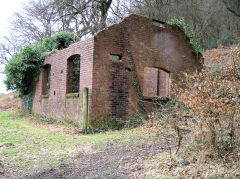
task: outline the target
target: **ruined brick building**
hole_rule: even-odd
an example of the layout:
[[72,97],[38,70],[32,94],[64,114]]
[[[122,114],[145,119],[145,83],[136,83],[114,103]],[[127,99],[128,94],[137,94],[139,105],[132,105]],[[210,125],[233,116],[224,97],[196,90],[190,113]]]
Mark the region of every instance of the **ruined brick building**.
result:
[[138,102],[137,95],[132,83],[132,67],[129,62],[129,57],[126,48],[130,48],[136,69],[136,72],[143,95],[146,100],[156,97],[168,97],[170,94],[170,81],[181,71],[194,71],[201,65],[200,60],[193,52],[188,40],[182,31],[178,28],[159,21],[133,14],[123,19],[120,23],[115,24],[100,32],[93,37],[76,43],[67,48],[45,57],[44,64],[36,87],[33,105],[33,112],[56,118],[68,118],[74,120],[81,120],[82,114],[82,94],[85,87],[89,88],[89,116],[90,120],[98,120],[104,118],[126,118],[127,115],[138,111],[137,102]]

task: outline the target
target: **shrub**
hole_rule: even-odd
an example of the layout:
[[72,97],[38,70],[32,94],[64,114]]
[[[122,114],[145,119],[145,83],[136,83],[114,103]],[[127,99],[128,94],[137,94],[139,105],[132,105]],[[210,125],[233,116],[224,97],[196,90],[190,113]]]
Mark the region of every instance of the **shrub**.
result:
[[207,44],[207,49],[211,49],[219,47],[218,46],[218,42],[216,38],[209,40]]
[[74,34],[63,32],[55,35],[49,38],[47,38],[41,43],[37,43],[28,45],[23,48],[17,53],[16,52],[5,67],[6,78],[5,82],[7,90],[11,90],[18,91],[21,96],[25,96],[24,99],[28,99],[23,103],[28,105],[27,109],[30,110],[32,103],[34,94],[34,89],[44,60],[44,56],[49,52],[62,49],[67,47],[71,44],[77,41],[79,39]]
[[[239,161],[240,143],[240,48],[233,48],[227,52],[223,53],[219,58],[214,57],[210,63],[204,67],[200,73],[188,74],[183,74],[182,83],[187,85],[180,86],[175,83],[172,83],[172,99],[165,104],[157,103],[161,107],[149,115],[149,120],[146,124],[146,130],[158,133],[165,138],[169,145],[171,144],[169,137],[170,135],[178,141],[180,146],[184,132],[188,128],[192,131],[190,136],[188,136],[196,145],[184,148],[183,156],[188,155],[189,151],[195,151],[198,156],[199,152],[206,153],[211,153],[211,159],[220,159],[224,161],[230,161],[235,162]],[[224,60],[228,58],[231,57],[231,60]],[[228,57],[225,57],[227,53]]]
[[6,78],[5,83],[8,90],[14,90],[18,91],[21,95],[25,95],[30,93],[31,92],[34,85],[37,80],[38,74],[43,62],[43,57],[41,56],[44,51],[44,50],[40,44],[36,43],[37,44],[29,45],[21,49],[19,53],[14,54],[14,55],[6,66],[5,68]]
[[228,46],[230,45],[239,43],[238,41],[231,32],[223,32],[225,33],[221,33],[217,38],[212,38],[214,39],[209,40],[206,46],[207,49],[210,49],[217,48],[220,44],[224,46]]
[[[216,59],[215,63],[211,63],[211,66],[205,66],[201,73],[192,75],[186,74],[186,79],[183,81],[188,84],[185,88],[176,88],[175,94],[184,104],[188,109],[189,107],[188,115],[193,118],[198,127],[196,128],[198,132],[195,139],[205,146],[207,150],[211,149],[215,152],[217,157],[226,158],[233,154],[237,160],[240,144],[240,79],[239,73],[240,63],[240,49],[235,49],[231,51],[232,61],[228,61],[223,58]],[[182,111],[177,115],[182,116]]]
[[66,48],[73,43],[79,40],[79,39],[75,34],[71,33],[63,32],[61,32],[57,34],[52,36],[53,37],[45,38],[42,43],[42,44],[45,50],[48,51],[60,50]]
[[233,34],[230,32],[223,32],[225,33],[221,33],[219,37],[219,43],[225,46],[227,46],[233,44],[235,42],[235,38]]

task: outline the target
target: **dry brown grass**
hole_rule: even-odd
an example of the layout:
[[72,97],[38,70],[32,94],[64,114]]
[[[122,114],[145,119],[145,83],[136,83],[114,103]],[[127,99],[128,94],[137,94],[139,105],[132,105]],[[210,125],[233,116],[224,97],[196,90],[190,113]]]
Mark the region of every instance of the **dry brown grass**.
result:
[[[172,177],[195,178],[239,178],[240,176],[240,84],[240,47],[235,46],[228,49],[220,48],[206,51],[205,55],[205,65],[201,72],[193,74],[184,74],[185,78],[181,81],[187,85],[182,88],[178,86],[173,86],[173,90],[175,101],[171,101],[161,109],[150,115],[150,121],[146,126],[147,130],[157,132],[165,136],[172,135],[178,140],[184,137],[183,144],[176,156],[174,148],[171,155],[161,155],[157,158],[153,158],[150,162],[146,162],[146,173],[150,173],[145,178],[157,177],[162,178]],[[177,134],[178,129],[187,128],[191,130],[191,134],[186,136]],[[185,166],[181,165],[181,160],[190,161],[189,165]]]
[[8,94],[7,94],[0,96],[0,111],[10,111],[19,110],[21,107],[21,102],[20,97],[19,99],[15,93],[10,93]]

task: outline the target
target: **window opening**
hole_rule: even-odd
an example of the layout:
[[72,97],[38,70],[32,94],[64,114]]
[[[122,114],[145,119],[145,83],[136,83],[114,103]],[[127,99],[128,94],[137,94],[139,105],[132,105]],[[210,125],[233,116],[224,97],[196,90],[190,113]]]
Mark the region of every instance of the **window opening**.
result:
[[80,55],[75,55],[71,57],[70,57],[67,62],[67,93],[79,93],[80,74]]
[[153,25],[163,28],[165,28],[165,23],[161,21],[155,20],[153,19],[152,21]]
[[127,67],[125,67],[125,69],[127,72],[131,72],[133,70],[131,68]]
[[110,57],[113,62],[122,62],[122,55],[114,54],[110,54]]
[[42,83],[43,81],[42,86],[42,95],[46,95],[49,94],[50,88],[50,77],[51,65],[49,64],[45,65],[43,67],[43,78]]

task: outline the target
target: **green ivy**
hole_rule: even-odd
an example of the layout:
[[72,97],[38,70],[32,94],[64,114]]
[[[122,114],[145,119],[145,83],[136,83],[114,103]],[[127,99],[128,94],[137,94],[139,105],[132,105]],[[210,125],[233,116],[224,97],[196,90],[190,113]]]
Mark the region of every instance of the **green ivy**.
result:
[[26,95],[32,92],[33,87],[38,78],[39,72],[43,62],[42,52],[43,54],[44,50],[40,44],[36,43],[36,44],[29,45],[21,49],[19,53],[15,53],[8,63],[5,68],[6,78],[5,83],[8,90],[14,90],[18,91],[21,95]]
[[42,45],[48,53],[49,52],[57,50],[60,50],[66,48],[73,43],[79,40],[78,36],[72,33],[61,32],[51,37],[43,39]]
[[192,48],[194,53],[197,54],[202,54],[203,52],[203,50],[199,44],[194,40],[195,36],[195,34],[192,30],[190,26],[186,24],[184,19],[183,18],[177,19],[178,18],[174,18],[170,20],[167,23],[171,25],[177,26],[178,27],[182,30],[189,40],[189,42]]
[[[146,118],[147,112],[145,108],[144,101],[144,99],[140,85],[136,70],[136,67],[132,53],[132,47],[129,41],[129,38],[128,33],[126,33],[125,42],[125,46],[128,57],[128,60],[131,67],[132,81],[133,86],[136,92],[138,100],[138,107],[142,115]],[[123,26],[123,31],[127,32],[126,28],[126,26]]]
[[66,48],[71,44],[77,41],[78,39],[75,34],[64,32],[55,35],[51,37],[44,39],[42,43],[36,43],[28,45],[23,48],[17,53],[16,52],[5,67],[6,80],[4,82],[8,90],[18,91],[21,97],[23,97],[23,104],[27,104],[27,107],[22,106],[31,112],[32,105],[34,94],[35,85],[38,80],[39,73],[44,61],[44,56],[52,52]]
[[144,99],[141,89],[138,78],[136,70],[136,68],[133,58],[132,54],[131,47],[130,47],[126,48],[126,50],[128,55],[128,59],[131,66],[132,74],[132,83],[134,87],[137,94],[138,102],[138,106],[142,114],[145,115],[147,114],[144,103]]
[[34,95],[34,92],[32,92],[27,95],[23,95],[22,98],[22,110],[27,111],[30,113],[32,113],[32,107]]

